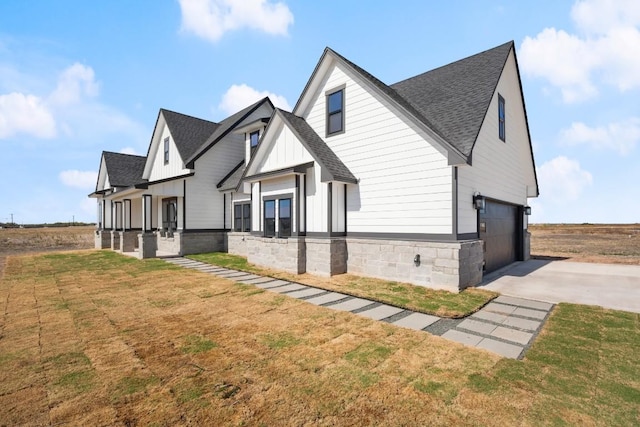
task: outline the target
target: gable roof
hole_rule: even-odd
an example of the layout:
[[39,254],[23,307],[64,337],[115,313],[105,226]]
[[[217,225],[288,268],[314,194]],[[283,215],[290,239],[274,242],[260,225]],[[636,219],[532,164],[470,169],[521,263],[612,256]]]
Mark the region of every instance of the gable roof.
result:
[[206,120],[164,109],[160,109],[160,114],[162,114],[173,138],[175,144],[182,159],[185,160],[191,157],[198,149],[202,144],[220,125],[214,122]]
[[510,42],[389,86],[365,70],[331,49],[326,48],[293,111],[298,112],[315,76],[319,71],[326,57],[330,56],[359,76],[369,87],[403,111],[418,124],[450,153],[454,155],[453,164],[459,159],[470,164],[473,145],[478,134],[502,71],[514,44]]
[[434,130],[466,156],[470,156],[476,139],[509,54],[515,44],[511,41],[502,45],[391,85],[392,89],[424,117],[429,119],[429,124]]
[[237,189],[241,179],[244,172],[244,159],[230,171],[217,185],[218,191],[227,191]]
[[322,181],[336,181],[348,183],[357,183],[357,179],[333,151],[311,127],[304,119],[289,112],[279,109],[275,109],[296,136],[305,146],[314,159],[319,163],[321,167]]
[[193,151],[191,155],[183,158],[185,161],[185,167],[190,168],[194,168],[194,162],[208,150],[236,127],[240,123],[252,113],[265,103],[268,103],[273,109],[273,105],[268,97],[262,99],[238,112],[221,121],[209,135],[202,139],[199,147]]
[[130,187],[143,181],[142,176],[145,165],[146,157],[134,155],[103,151],[103,158],[111,187]]

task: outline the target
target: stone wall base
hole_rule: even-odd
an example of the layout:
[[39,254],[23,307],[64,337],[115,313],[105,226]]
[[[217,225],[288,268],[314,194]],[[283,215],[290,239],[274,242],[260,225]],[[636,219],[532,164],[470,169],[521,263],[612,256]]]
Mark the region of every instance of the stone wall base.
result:
[[227,232],[223,231],[199,231],[195,232],[180,232],[180,255],[184,255],[211,252],[223,252],[227,251]]
[[304,237],[278,238],[269,238],[249,235],[245,237],[247,249],[247,258],[248,262],[264,267],[284,270],[291,273],[298,274],[303,274],[306,270],[306,246]]
[[347,272],[347,244],[345,238],[336,238],[320,239],[305,237],[306,249],[306,272],[322,276],[332,276],[338,274],[342,274]]
[[110,234],[111,237],[110,248],[115,251],[119,251],[120,249],[120,233],[116,231],[112,231]]
[[143,259],[152,258],[156,258],[157,244],[157,235],[153,232],[144,232],[137,235],[138,237],[138,245],[139,249],[138,254],[138,258]]
[[134,252],[138,244],[138,237],[139,231],[119,231],[119,239],[120,243],[119,250],[122,252]]
[[111,230],[96,230],[94,237],[95,241],[95,249],[107,249],[111,248]]
[[346,238],[348,253],[347,272],[354,274],[410,283],[421,286],[457,292],[467,287],[481,283],[483,259],[482,242],[478,240],[459,242],[434,242],[362,239],[354,239]]
[[247,238],[251,236],[250,233],[242,232],[227,232],[227,250],[229,254],[237,255],[247,257],[248,253],[247,246]]

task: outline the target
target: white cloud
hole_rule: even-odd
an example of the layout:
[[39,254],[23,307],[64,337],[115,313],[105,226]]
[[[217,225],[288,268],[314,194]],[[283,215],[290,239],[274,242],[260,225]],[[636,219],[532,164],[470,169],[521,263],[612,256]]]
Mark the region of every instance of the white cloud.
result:
[[581,33],[573,34],[553,28],[547,28],[534,37],[526,37],[520,48],[520,63],[524,72],[529,75],[546,79],[550,84],[560,90],[564,102],[569,103],[584,101],[597,95],[599,83],[603,82],[615,86],[620,92],[640,88],[640,57],[637,53],[637,48],[640,44],[640,3],[636,0],[584,0],[574,3],[571,15],[575,25]]
[[546,200],[562,204],[566,204],[579,198],[586,187],[592,184],[593,179],[591,173],[582,169],[578,161],[570,159],[564,156],[558,156],[537,168],[537,172],[541,195]]
[[219,41],[226,32],[246,28],[262,31],[274,35],[287,35],[289,26],[293,24],[293,15],[284,2],[272,2],[268,0],[179,0],[182,14],[182,30],[193,33],[200,37],[213,42]]
[[120,150],[120,153],[125,154],[134,155],[138,155],[138,154],[134,148],[130,147],[125,147]]
[[220,109],[229,114],[233,114],[263,98],[268,96],[276,107],[289,111],[292,110],[285,97],[266,91],[259,91],[245,84],[239,85],[232,85],[223,96],[222,100],[218,107]]
[[71,187],[78,188],[88,190],[95,188],[97,180],[97,172],[93,171],[66,170],[59,173],[59,178],[64,185]]
[[99,91],[99,85],[95,80],[95,75],[92,68],[78,63],[75,63],[63,71],[58,80],[58,84],[56,88],[51,94],[49,98],[49,102],[55,105],[66,105],[78,103],[85,97],[94,97],[98,95]]
[[562,131],[560,135],[562,142],[571,145],[586,145],[596,149],[609,149],[617,151],[622,155],[626,155],[632,151],[640,141],[640,118],[632,118],[625,121],[609,123],[605,126],[591,127],[581,122],[576,122],[572,123],[571,127]]
[[34,95],[26,95],[22,93],[14,92],[4,95],[0,95],[0,139],[7,138],[19,133],[29,134],[41,138],[52,138],[56,136],[56,124],[53,115],[41,98]]

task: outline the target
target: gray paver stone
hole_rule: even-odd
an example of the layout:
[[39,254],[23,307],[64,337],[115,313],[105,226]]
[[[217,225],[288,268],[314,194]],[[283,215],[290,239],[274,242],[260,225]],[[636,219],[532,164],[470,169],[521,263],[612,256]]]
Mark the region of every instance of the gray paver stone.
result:
[[243,282],[249,284],[253,284],[255,285],[263,283],[273,282],[275,279],[268,277],[260,277],[253,279],[244,279]]
[[502,295],[493,300],[494,302],[502,303],[519,306],[540,310],[549,311],[553,305],[553,304],[545,302],[513,297]]
[[499,313],[506,314],[508,315],[513,313],[514,310],[515,312],[516,307],[508,305],[491,302],[484,307],[483,310]]
[[306,289],[311,289],[308,287],[300,284],[294,283],[290,284],[275,288],[271,288],[268,290],[279,293],[283,293],[291,291],[296,291]]
[[373,303],[374,302],[367,300],[358,298],[354,298],[343,302],[328,306],[330,308],[338,310],[347,311],[351,311],[359,309]]
[[541,321],[537,321],[510,316],[503,322],[503,325],[533,331],[537,330],[541,323]]
[[441,319],[439,317],[425,314],[421,313],[413,313],[392,323],[395,325],[399,326],[413,329],[417,330],[421,330],[430,325],[436,322]]
[[523,347],[517,345],[511,344],[506,343],[488,338],[484,338],[476,347],[481,348],[496,353],[504,357],[516,359],[519,357],[523,350]]
[[495,337],[525,345],[529,342],[533,335],[534,334],[503,327],[497,327],[490,335]]
[[316,305],[321,305],[331,303],[343,299],[347,297],[347,295],[334,292],[331,293],[312,298],[306,300],[306,301]]
[[376,320],[381,320],[399,313],[405,309],[403,309],[386,305],[380,305],[380,306],[364,311],[357,313],[359,315],[370,318]]
[[269,289],[291,283],[286,281],[273,279],[271,281],[258,283],[254,283],[255,286],[265,289]]
[[306,288],[308,289],[304,289],[287,293],[288,296],[296,298],[303,298],[308,297],[326,292],[326,291],[321,289],[315,288]]
[[532,318],[541,320],[545,318],[548,313],[547,311],[543,311],[530,309],[521,307],[519,307],[512,313],[515,315]]
[[451,340],[467,345],[472,346],[476,346],[483,338],[477,335],[472,334],[459,331],[455,330],[449,330],[442,335],[442,337]]
[[503,314],[495,313],[482,309],[471,316],[471,318],[477,318],[479,319],[491,321],[497,323],[502,323],[508,316]]
[[463,329],[488,335],[494,330],[495,330],[497,326],[493,324],[476,320],[470,319],[465,319],[456,327],[462,329]]

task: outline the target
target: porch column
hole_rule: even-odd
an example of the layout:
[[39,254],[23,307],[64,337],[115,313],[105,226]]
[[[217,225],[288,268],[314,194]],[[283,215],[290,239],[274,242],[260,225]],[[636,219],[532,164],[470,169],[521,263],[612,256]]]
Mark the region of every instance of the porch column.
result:
[[152,232],[152,196],[148,194],[144,194],[142,197],[142,228],[143,232]]
[[123,230],[126,231],[131,229],[131,200],[129,199],[124,199],[123,220],[122,222],[123,226]]
[[122,202],[118,201],[117,201],[113,203],[114,208],[114,212],[113,231],[122,229],[123,211],[122,206]]

